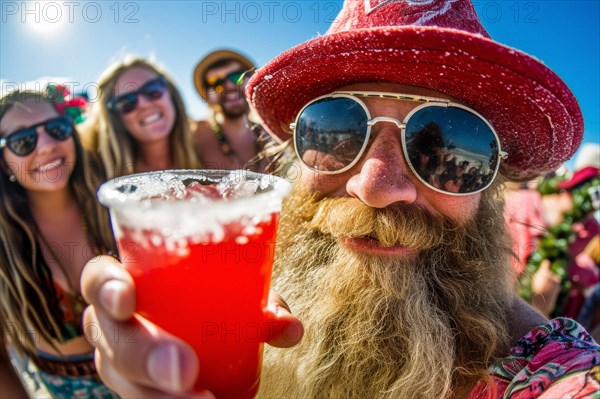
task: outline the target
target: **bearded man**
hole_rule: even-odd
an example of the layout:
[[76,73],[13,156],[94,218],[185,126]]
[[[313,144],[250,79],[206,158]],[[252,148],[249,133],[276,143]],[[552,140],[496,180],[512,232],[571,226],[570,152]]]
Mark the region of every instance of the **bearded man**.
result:
[[[285,52],[258,71],[248,83],[248,96],[273,136],[293,142],[303,172],[282,210],[272,288],[291,304],[295,318],[279,295],[271,295],[270,305],[277,328],[268,343],[275,347],[266,350],[260,398],[415,398],[586,397],[599,394],[600,349],[581,326],[569,319],[548,320],[516,297],[511,277],[511,247],[504,223],[499,190],[506,180],[523,180],[556,168],[576,151],[583,133],[581,112],[571,92],[555,74],[536,59],[490,40],[468,0],[384,1],[348,1],[328,33]],[[211,397],[210,392],[193,393],[189,390],[202,368],[190,347],[134,314],[134,288],[129,275],[107,258],[89,263],[82,278],[83,292],[93,306],[86,313],[86,323],[96,323],[108,336],[114,328],[137,327],[137,345],[107,340],[96,341],[98,370],[107,385],[125,396],[196,395]],[[470,170],[477,182],[458,191],[448,187],[446,178],[459,164]],[[436,143],[421,139],[432,131],[436,132]]]
[[249,58],[237,51],[226,49],[220,49],[212,52],[203,57],[195,67],[193,76],[196,89],[201,98],[208,104],[211,114],[206,120],[198,121],[195,128],[195,144],[197,153],[201,155],[204,167],[208,169],[250,169],[256,171],[268,171],[268,161],[262,157],[264,148],[271,140],[258,123],[252,121],[250,107],[245,97],[244,93],[248,80],[255,70],[254,64]]

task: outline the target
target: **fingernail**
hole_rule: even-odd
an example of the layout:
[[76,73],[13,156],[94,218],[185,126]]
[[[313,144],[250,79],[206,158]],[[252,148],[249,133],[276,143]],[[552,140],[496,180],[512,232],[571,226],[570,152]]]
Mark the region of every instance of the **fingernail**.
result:
[[279,305],[278,305],[276,309],[276,314],[279,318],[280,317],[287,315],[291,315],[291,314],[290,310],[283,306]]
[[111,280],[103,284],[99,294],[99,299],[102,306],[108,311],[112,313],[117,313],[119,309],[120,302],[120,298],[122,293],[126,288],[125,284],[121,281],[117,280]]
[[159,346],[150,353],[148,367],[148,372],[151,379],[163,387],[173,391],[180,392],[183,390],[181,367],[181,361],[179,352],[176,346],[171,344]]

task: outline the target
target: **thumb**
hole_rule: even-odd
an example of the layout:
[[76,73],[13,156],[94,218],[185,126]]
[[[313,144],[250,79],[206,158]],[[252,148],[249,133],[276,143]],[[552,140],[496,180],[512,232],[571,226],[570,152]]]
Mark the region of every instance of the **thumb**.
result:
[[268,305],[265,315],[265,332],[264,341],[275,347],[286,348],[291,347],[299,343],[304,333],[304,329],[300,320],[293,316],[287,304],[278,294],[271,292],[269,296]]

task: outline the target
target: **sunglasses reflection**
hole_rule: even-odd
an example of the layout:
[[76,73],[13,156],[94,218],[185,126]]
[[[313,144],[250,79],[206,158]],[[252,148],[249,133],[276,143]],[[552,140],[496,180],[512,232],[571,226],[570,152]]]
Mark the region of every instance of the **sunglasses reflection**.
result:
[[472,151],[467,144],[461,143],[445,142],[443,132],[436,123],[430,123],[412,135],[411,140],[407,139],[407,151],[409,155],[409,162],[415,170],[418,176],[429,184],[443,191],[454,193],[471,193],[479,191],[488,185],[493,179],[498,159],[498,144],[494,139],[488,143],[489,151],[485,153]]
[[160,76],[143,84],[138,90],[131,91],[112,98],[107,103],[108,108],[112,111],[124,115],[133,112],[137,107],[139,103],[139,96],[143,96],[148,101],[155,101],[161,99],[167,88],[167,82],[165,78]]
[[[444,132],[437,123],[431,122],[418,131],[412,131],[407,134],[407,144],[408,162],[418,177],[431,186],[448,193],[474,193],[488,186],[493,179],[498,162],[498,144],[496,140],[491,140],[486,143],[482,137],[462,137],[456,134],[450,135]],[[320,171],[339,171],[351,165],[359,155],[365,143],[366,134],[362,133],[360,128],[341,130],[322,129],[318,121],[311,118],[304,118],[299,121],[298,131],[303,132],[295,141],[304,163]]]
[[371,119],[366,104],[357,96],[376,97],[387,96],[385,100],[396,100],[422,102],[421,99],[395,93],[363,92],[336,92],[316,99],[306,105],[290,127],[294,130],[294,141],[298,155],[306,165],[315,170],[330,174],[341,173],[353,167],[360,159],[366,150],[374,124],[392,122],[398,126],[403,150],[408,164],[417,178],[431,189],[449,194],[471,194],[481,191],[491,184],[498,169],[501,153],[497,136],[489,123],[475,111],[461,105],[444,103],[445,100],[434,99],[429,103],[418,105],[402,120],[381,116]]
[[205,83],[209,91],[220,93],[224,92],[228,82],[230,82],[234,88],[238,88],[243,86],[251,76],[251,71],[242,70],[238,70],[225,75],[217,76],[213,76],[206,78]]
[[344,131],[320,128],[318,121],[308,118],[304,118],[299,121],[299,131],[303,132],[296,142],[298,149],[302,159],[305,164],[314,166],[317,170],[324,171],[337,171],[345,168],[352,163],[360,152],[364,143],[364,136],[359,132],[348,129]]
[[5,146],[16,155],[23,157],[32,153],[36,148],[38,140],[38,135],[37,128],[42,125],[45,132],[54,139],[60,141],[64,141],[73,135],[74,127],[72,121],[68,116],[60,116],[30,126],[26,128],[18,130],[0,139],[0,150],[2,150]]

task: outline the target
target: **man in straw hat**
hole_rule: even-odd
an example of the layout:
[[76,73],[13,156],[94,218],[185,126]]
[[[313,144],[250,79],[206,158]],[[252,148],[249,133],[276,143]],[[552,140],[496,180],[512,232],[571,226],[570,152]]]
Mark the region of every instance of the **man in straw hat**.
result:
[[[259,396],[267,398],[364,398],[537,397],[587,397],[598,394],[600,350],[583,328],[570,319],[547,320],[515,296],[510,277],[510,247],[497,194],[501,183],[507,179],[526,179],[557,167],[575,152],[583,133],[581,112],[571,92],[555,74],[536,59],[489,39],[469,0],[348,0],[327,34],[286,51],[258,71],[249,81],[247,95],[273,135],[293,143],[303,172],[282,212],[273,282],[274,290],[289,302],[295,316],[275,293],[270,304],[279,327],[268,343],[290,349],[267,349]],[[94,307],[87,312],[87,322],[96,322],[105,331],[126,325],[139,327],[137,345],[104,341],[98,345],[99,370],[108,385],[128,396],[156,395],[156,390],[183,395],[204,367],[184,343],[156,330],[149,322],[132,319],[134,289],[128,276],[108,258],[89,264],[82,281],[85,294]],[[436,137],[435,149],[424,148],[424,137]],[[458,181],[457,164],[465,169],[470,178]]]
[[211,112],[209,119],[197,122],[195,135],[197,151],[201,155],[204,167],[210,169],[243,169],[263,170],[267,163],[258,161],[257,157],[261,152],[264,139],[261,135],[263,131],[260,125],[250,120],[250,108],[244,94],[247,81],[255,70],[255,65],[249,58],[239,52],[227,49],[214,50],[202,58],[196,66],[193,75],[194,83],[199,95],[209,105]]

